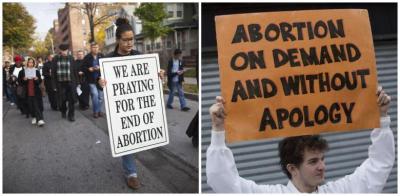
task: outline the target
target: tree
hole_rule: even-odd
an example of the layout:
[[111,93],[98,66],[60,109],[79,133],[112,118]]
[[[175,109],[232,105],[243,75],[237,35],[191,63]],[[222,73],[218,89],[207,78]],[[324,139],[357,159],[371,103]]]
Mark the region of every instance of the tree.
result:
[[46,35],[44,42],[44,46],[49,52],[54,53],[54,48],[55,32],[54,28],[50,28]]
[[41,41],[40,39],[35,39],[34,43],[33,41],[32,50],[33,48],[32,52],[32,56],[36,58],[38,57],[42,57],[43,58],[49,54],[50,54],[50,52],[46,46],[45,43],[45,41]]
[[18,3],[3,3],[3,46],[18,49],[29,48],[32,44],[33,39],[32,36],[36,29],[35,25],[35,19],[30,15],[22,4]]
[[95,39],[97,43],[99,46],[99,48],[103,48],[105,44],[106,30],[106,29],[111,23],[111,21],[107,21],[109,22],[106,22],[97,26],[95,37]]
[[144,3],[138,8],[137,8],[134,14],[140,18],[143,22],[143,27],[142,31],[145,37],[150,39],[151,41],[151,50],[153,50],[154,46],[154,42],[158,37],[162,37],[167,35],[171,30],[172,29],[167,26],[163,26],[163,20],[168,18],[167,14],[164,10],[164,5],[161,3]]
[[82,8],[85,15],[88,17],[90,30],[90,37],[89,42],[91,42],[95,41],[95,34],[94,30],[97,25],[103,24],[107,22],[110,18],[116,15],[116,13],[109,13],[105,15],[95,18],[96,11],[100,9],[100,7],[104,6],[106,4],[96,3],[83,3],[83,7],[77,6],[70,6],[71,8],[75,8],[80,10]]

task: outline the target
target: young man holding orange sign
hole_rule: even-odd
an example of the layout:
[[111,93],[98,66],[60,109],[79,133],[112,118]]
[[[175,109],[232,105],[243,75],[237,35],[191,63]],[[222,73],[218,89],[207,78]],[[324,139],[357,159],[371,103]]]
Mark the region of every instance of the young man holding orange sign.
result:
[[253,181],[244,179],[239,176],[234,160],[232,152],[226,147],[225,142],[224,120],[226,115],[224,108],[224,101],[222,97],[217,97],[216,103],[210,107],[210,113],[212,120],[212,135],[211,144],[207,151],[207,162],[206,166],[207,180],[208,184],[212,187],[215,192],[258,193],[363,193],[372,193],[381,192],[384,186],[394,164],[395,158],[394,137],[390,125],[390,118],[387,114],[389,108],[390,98],[380,87],[377,92],[377,102],[380,109],[380,123],[381,127],[373,130],[371,134],[371,138],[372,144],[369,148],[368,158],[351,174],[337,180],[323,184],[325,173],[324,153],[328,148],[327,141],[317,136],[299,136],[286,138],[280,142],[279,147],[280,163],[283,170],[290,180],[286,186],[281,184],[275,185],[258,185]]

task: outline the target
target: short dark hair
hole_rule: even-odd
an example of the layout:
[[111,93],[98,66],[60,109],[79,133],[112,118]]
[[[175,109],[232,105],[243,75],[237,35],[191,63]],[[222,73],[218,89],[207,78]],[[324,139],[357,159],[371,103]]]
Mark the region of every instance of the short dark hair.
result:
[[174,51],[174,55],[181,54],[182,54],[182,51],[179,49],[175,49]]
[[298,168],[303,161],[304,155],[306,150],[318,150],[324,152],[328,150],[328,145],[327,141],[318,135],[307,135],[303,136],[288,137],[279,142],[279,150],[280,164],[282,169],[289,179],[293,178],[292,177],[286,166],[289,164],[294,164]]
[[59,47],[60,50],[64,51],[69,49],[69,45],[67,44],[60,44]]

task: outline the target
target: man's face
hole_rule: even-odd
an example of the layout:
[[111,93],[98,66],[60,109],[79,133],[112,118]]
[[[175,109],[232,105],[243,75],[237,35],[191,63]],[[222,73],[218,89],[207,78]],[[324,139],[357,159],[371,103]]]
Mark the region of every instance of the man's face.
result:
[[306,149],[304,154],[303,161],[298,168],[296,168],[297,175],[293,176],[293,178],[299,178],[298,180],[308,187],[316,187],[322,184],[324,180],[325,174],[325,169],[324,154],[322,151],[318,150],[312,150]]
[[47,57],[48,61],[52,61],[53,57],[54,56],[50,55]]
[[91,52],[93,55],[97,55],[98,53],[98,49],[99,49],[98,45],[92,45],[91,48]]
[[61,50],[60,53],[62,56],[67,56],[68,54],[68,50]]
[[77,59],[79,60],[83,60],[84,59],[84,55],[83,52],[78,52],[77,55]]
[[177,53],[179,54],[174,54],[174,58],[177,59],[181,59],[182,55],[181,53]]
[[15,63],[17,67],[23,66],[22,65],[22,61],[16,61]]

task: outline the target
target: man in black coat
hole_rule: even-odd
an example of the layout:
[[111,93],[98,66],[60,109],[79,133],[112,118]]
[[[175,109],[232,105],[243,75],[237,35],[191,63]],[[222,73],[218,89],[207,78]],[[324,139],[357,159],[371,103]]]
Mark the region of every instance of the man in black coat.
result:
[[62,114],[62,118],[67,118],[67,101],[68,103],[68,120],[72,122],[75,121],[74,113],[75,109],[74,110],[74,105],[77,100],[76,88],[78,81],[78,70],[75,64],[74,60],[72,56],[68,54],[68,50],[69,46],[68,44],[62,44],[58,47],[61,51],[59,55],[55,56],[53,60],[51,72],[52,80],[52,85],[57,93],[57,97],[59,108]]
[[52,79],[51,72],[53,56],[54,55],[50,54],[47,57],[47,61],[44,63],[42,71],[44,78],[44,83],[46,91],[49,101],[52,110],[58,110],[56,95],[56,91],[55,93],[54,88],[52,85]]
[[191,108],[187,107],[186,102],[184,97],[184,93],[182,83],[184,79],[183,75],[184,71],[183,69],[184,65],[181,59],[181,56],[182,52],[179,48],[174,51],[174,56],[173,58],[169,60],[167,69],[168,81],[168,87],[170,91],[169,94],[167,104],[167,108],[172,109],[174,108],[172,106],[174,95],[175,88],[178,92],[178,93],[181,109],[183,111],[187,111]]
[[23,56],[17,55],[14,58],[14,60],[15,64],[11,66],[11,67],[9,71],[11,78],[10,82],[12,87],[12,91],[15,93],[16,99],[16,104],[18,108],[21,112],[21,114],[25,114],[28,119],[29,117],[29,112],[27,103],[26,98],[20,94],[17,93],[22,91],[21,90],[23,86],[18,81],[19,72],[22,70],[24,65],[23,64],[24,60]]
[[89,101],[90,89],[88,84],[86,80],[85,70],[86,70],[83,64],[84,64],[84,54],[82,50],[79,50],[77,53],[77,57],[75,61],[76,63],[76,65],[79,69],[79,73],[78,71],[79,77],[79,83],[81,91],[82,91],[80,95],[78,95],[79,104],[79,108],[82,110],[87,110],[89,107]]

